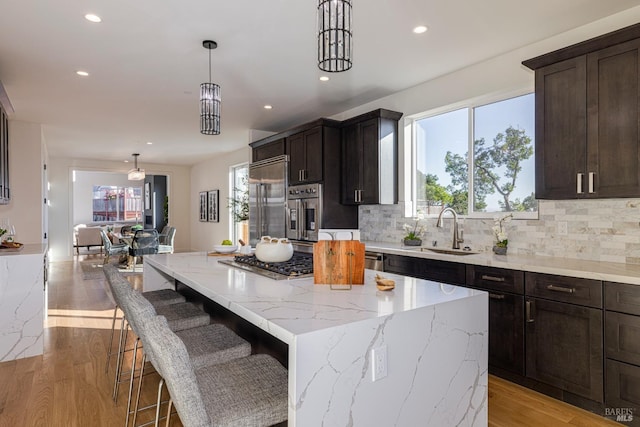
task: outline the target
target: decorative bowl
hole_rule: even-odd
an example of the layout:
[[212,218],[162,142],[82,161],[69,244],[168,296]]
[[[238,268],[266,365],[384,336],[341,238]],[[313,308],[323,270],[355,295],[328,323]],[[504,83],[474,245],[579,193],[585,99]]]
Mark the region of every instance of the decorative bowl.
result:
[[260,242],[256,246],[255,255],[257,259],[263,262],[281,262],[288,261],[293,255],[293,248],[291,243],[285,238],[272,238],[269,236],[263,236]]
[[219,253],[232,253],[237,251],[238,247],[237,245],[214,245],[214,250]]

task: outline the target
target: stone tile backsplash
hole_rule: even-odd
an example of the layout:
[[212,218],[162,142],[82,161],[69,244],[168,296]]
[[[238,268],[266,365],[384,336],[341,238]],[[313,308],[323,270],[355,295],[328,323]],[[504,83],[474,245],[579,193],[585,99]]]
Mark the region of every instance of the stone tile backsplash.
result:
[[[567,201],[539,201],[539,218],[535,220],[512,220],[507,227],[509,238],[509,253],[537,255],[634,264],[640,264],[640,199],[601,199],[599,200]],[[403,205],[368,205],[359,207],[359,221],[362,240],[380,242],[400,242],[405,234],[403,224],[414,224],[412,219],[403,217]],[[492,231],[493,219],[460,218],[459,224],[464,233],[464,243],[460,246],[470,246],[473,250],[490,251],[494,243]],[[428,218],[421,221],[426,230],[423,236],[423,245],[430,245],[436,240],[439,247],[448,247],[452,240],[452,219],[446,218],[443,228],[436,228],[436,218]]]

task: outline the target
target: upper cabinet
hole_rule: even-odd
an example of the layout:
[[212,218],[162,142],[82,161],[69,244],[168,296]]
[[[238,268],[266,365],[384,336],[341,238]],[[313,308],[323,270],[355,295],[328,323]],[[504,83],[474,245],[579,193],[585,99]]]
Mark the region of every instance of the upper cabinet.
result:
[[252,150],[252,162],[255,162],[286,154],[285,153],[285,139],[286,138],[282,137],[272,141],[263,144],[254,146]]
[[380,109],[353,118],[343,122],[342,135],[342,183],[341,200],[343,204],[396,204],[398,199],[397,183],[398,121],[403,113]]
[[323,143],[323,126],[317,126],[310,129],[297,133],[286,138],[286,151],[289,156],[289,184],[294,185],[296,184],[318,182],[323,180],[323,160],[324,156]]
[[535,70],[536,118],[536,198],[545,199],[640,197],[640,25],[635,25],[618,31],[526,61],[524,65]]

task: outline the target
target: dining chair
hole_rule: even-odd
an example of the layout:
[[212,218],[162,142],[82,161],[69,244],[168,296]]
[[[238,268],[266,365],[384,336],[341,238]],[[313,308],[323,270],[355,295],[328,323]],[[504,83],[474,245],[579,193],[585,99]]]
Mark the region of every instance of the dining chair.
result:
[[[274,358],[265,354],[257,354],[206,367],[196,368],[192,363],[185,345],[175,333],[171,331],[165,318],[161,315],[150,319],[142,325],[147,342],[143,343],[152,354],[156,364],[156,368],[161,377],[159,388],[165,383],[169,391],[170,399],[167,411],[167,426],[173,404],[184,427],[223,426],[251,426],[256,427],[276,425],[288,419],[288,371]],[[159,418],[160,405],[156,409],[156,425]]]
[[174,253],[174,242],[176,230],[175,227],[169,227],[166,238],[165,237],[164,243],[161,241],[158,248],[158,253]]
[[169,231],[171,227],[169,225],[165,225],[159,235],[159,240],[160,244],[166,244]]
[[157,229],[145,229],[143,230],[136,230],[129,249],[129,263],[132,269],[135,267],[137,257],[141,257],[145,255],[154,254],[158,253],[159,242]]
[[101,229],[100,232],[102,239],[105,252],[105,256],[102,264],[107,264],[109,261],[111,255],[128,254],[129,250],[129,245],[125,244],[113,244],[104,229]]

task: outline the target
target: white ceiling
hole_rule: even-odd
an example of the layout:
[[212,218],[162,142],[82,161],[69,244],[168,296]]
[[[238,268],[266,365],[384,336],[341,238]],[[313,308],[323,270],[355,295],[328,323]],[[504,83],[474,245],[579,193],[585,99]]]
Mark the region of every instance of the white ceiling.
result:
[[[121,0],[56,0],[0,0],[0,78],[15,110],[10,119],[41,123],[50,156],[116,160],[129,159],[132,152],[141,152],[140,163],[195,164],[218,153],[240,148],[248,143],[248,128],[276,132],[321,117],[330,116],[480,61],[638,5],[638,0],[546,0],[524,1],[502,0],[355,0],[353,5],[354,65],[350,71],[331,75],[330,82],[319,82],[322,72],[316,67],[316,0],[187,0],[183,1]],[[201,46],[204,39],[217,40],[219,47],[212,52],[212,80],[222,87],[222,133],[216,137],[199,134],[198,85],[208,80],[208,51]],[[102,23],[92,24],[82,17],[91,12],[103,17]],[[411,28],[422,23],[430,28],[424,35],[414,35]],[[74,73],[82,68],[91,74],[83,79]],[[263,108],[266,103],[274,106],[269,112]]]

